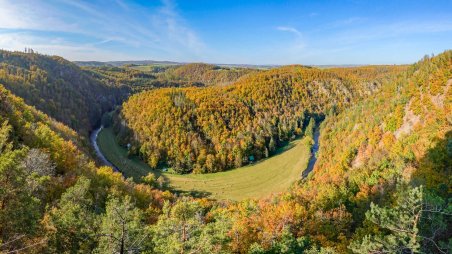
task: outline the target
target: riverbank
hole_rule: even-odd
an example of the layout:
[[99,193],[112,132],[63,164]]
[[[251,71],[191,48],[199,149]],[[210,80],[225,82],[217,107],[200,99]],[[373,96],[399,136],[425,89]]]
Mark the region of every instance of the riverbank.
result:
[[93,131],[92,132],[90,136],[90,142],[95,151],[97,157],[103,165],[105,165],[111,167],[116,171],[119,171],[119,169],[112,163],[106,158],[100,149],[97,142],[98,136],[101,131],[102,131],[103,127],[104,126],[100,126],[100,127],[96,129]]

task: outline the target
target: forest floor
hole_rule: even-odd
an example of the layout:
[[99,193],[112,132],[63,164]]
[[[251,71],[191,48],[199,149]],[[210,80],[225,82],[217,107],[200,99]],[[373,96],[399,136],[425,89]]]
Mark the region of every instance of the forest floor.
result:
[[269,158],[256,163],[239,168],[223,172],[206,174],[194,174],[180,175],[163,173],[159,170],[153,170],[145,163],[136,157],[128,158],[126,149],[118,145],[115,141],[115,137],[110,127],[102,130],[98,135],[98,144],[100,149],[106,158],[118,168],[123,173],[125,177],[133,177],[136,181],[150,172],[154,173],[156,177],[163,176],[169,187],[172,191],[189,194],[193,196],[204,197],[219,199],[241,200],[249,198],[262,198],[270,195],[274,193],[279,193],[285,191],[296,181],[300,179],[301,172],[307,168],[308,163],[310,156],[310,144],[308,138],[302,138],[291,142],[287,145],[277,151],[277,153]]

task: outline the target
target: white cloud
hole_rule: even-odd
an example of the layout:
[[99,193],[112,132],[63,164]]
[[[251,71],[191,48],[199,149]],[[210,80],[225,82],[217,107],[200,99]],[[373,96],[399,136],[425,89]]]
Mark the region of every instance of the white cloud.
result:
[[59,14],[53,6],[47,3],[38,1],[34,2],[30,2],[18,0],[17,1],[5,0],[0,0],[0,28],[9,29],[26,29],[48,31],[64,31],[73,30],[77,28],[75,24],[67,23],[59,17]]
[[[112,4],[108,1],[97,4],[87,1],[80,1],[64,0],[52,1],[36,0],[32,1],[22,0],[0,0],[0,48],[22,50],[24,46],[33,48],[44,53],[61,55],[72,60],[80,60],[89,57],[86,52],[94,53],[89,60],[119,60],[119,56],[128,59],[141,59],[146,58],[179,60],[187,57],[194,58],[201,58],[201,53],[206,51],[206,47],[194,31],[187,24],[179,13],[175,4],[169,0],[162,0],[161,6],[153,8],[126,3],[121,0],[117,0]],[[55,44],[57,38],[64,39]],[[118,51],[123,53],[118,55]]]
[[294,34],[298,37],[301,37],[302,35],[300,31],[293,27],[283,26],[278,26],[276,29],[280,31],[289,32]]
[[86,60],[91,60],[95,59],[100,60],[109,60],[104,57],[108,55],[118,59],[125,59],[128,55],[103,50],[91,45],[79,45],[68,42],[61,38],[56,38],[50,41],[33,36],[28,35],[26,32],[18,32],[16,33],[0,34],[0,48],[3,49],[13,51],[21,51],[30,46],[37,52],[51,55],[55,55],[51,52],[58,52],[58,55],[62,55],[69,59]]

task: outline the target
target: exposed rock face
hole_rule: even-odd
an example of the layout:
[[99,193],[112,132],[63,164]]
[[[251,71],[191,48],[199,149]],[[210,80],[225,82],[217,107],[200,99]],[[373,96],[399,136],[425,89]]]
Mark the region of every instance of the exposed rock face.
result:
[[452,84],[452,79],[449,79],[444,88],[444,92],[442,94],[440,93],[436,95],[432,95],[431,98],[432,103],[437,107],[442,108],[444,107],[444,101],[447,93],[449,89]]
[[414,114],[414,113],[411,109],[410,111],[410,106],[411,102],[406,105],[405,110],[405,115],[403,119],[403,124],[394,133],[395,138],[398,139],[402,136],[411,133],[411,132],[416,124],[420,123],[420,117]]

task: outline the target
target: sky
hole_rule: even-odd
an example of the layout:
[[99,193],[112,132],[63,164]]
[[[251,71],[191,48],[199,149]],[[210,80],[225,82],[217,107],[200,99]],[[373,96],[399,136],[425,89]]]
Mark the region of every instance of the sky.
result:
[[44,54],[62,56],[72,61],[155,60],[239,64],[295,64],[318,65],[361,64],[403,64],[415,62],[427,54],[437,54],[452,48],[452,0],[408,0],[374,0],[325,1],[287,0],[154,0],[141,1],[124,0],[0,0],[0,49],[23,51],[27,47]]

